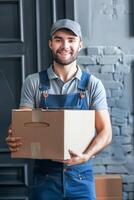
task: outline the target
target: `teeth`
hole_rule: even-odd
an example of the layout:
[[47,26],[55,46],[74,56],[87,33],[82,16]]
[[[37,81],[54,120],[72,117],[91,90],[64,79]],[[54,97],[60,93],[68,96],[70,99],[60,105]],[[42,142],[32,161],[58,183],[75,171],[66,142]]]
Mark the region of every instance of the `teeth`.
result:
[[68,52],[61,52],[61,54],[65,54],[66,55],[70,53]]

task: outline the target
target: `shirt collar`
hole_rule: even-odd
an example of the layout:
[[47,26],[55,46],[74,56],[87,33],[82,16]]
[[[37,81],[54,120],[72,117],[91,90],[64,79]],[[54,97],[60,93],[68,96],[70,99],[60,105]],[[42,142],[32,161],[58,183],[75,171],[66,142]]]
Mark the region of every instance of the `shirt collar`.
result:
[[[52,65],[47,69],[47,71],[49,79],[59,79],[59,76],[55,74],[53,70]],[[82,71],[78,65],[77,64],[78,69],[77,72],[73,78],[78,78],[76,79],[81,80],[82,72]]]

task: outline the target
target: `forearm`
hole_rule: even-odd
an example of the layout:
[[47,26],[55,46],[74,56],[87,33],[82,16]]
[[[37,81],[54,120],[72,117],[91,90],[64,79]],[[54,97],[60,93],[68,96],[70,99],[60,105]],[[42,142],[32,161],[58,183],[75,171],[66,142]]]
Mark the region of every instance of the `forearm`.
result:
[[109,112],[106,110],[100,110],[95,112],[95,126],[97,134],[96,135],[92,142],[90,143],[88,147],[84,153],[86,154],[89,159],[95,155],[103,149],[111,142],[112,138],[112,131],[110,119]]
[[92,157],[102,150],[109,144],[110,144],[110,143],[112,139],[112,135],[111,130],[101,130],[103,131],[99,132],[93,140],[85,151],[84,153],[87,155],[88,159],[92,158]]

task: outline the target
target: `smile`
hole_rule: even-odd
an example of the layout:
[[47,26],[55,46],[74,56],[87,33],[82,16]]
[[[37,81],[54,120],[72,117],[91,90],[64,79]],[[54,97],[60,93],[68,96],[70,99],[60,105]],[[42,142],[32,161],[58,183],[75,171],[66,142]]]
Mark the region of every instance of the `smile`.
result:
[[72,53],[68,52],[62,51],[60,52],[58,52],[58,54],[65,55],[70,55]]

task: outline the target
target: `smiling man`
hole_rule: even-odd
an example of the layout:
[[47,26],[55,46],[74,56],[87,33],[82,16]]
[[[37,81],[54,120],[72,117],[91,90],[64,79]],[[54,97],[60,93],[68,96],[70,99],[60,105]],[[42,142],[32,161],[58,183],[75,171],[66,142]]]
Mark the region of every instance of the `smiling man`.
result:
[[[51,29],[50,35],[49,46],[52,52],[53,58],[53,63],[48,69],[28,76],[26,79],[22,88],[20,107],[24,109],[40,108],[47,109],[72,109],[91,110],[95,110],[95,116],[96,136],[84,153],[78,154],[75,152],[70,151],[70,159],[66,160],[36,160],[36,168],[34,175],[33,185],[31,189],[31,200],[60,200],[64,199],[69,200],[96,200],[92,161],[93,157],[111,142],[112,135],[110,119],[107,106],[105,90],[100,80],[94,76],[81,70],[81,68],[76,64],[78,53],[82,47],[82,40],[81,27],[77,22],[67,19],[61,19],[54,23]],[[11,151],[19,151],[23,142],[20,138],[15,138],[10,127],[8,136],[6,140]],[[82,137],[84,137],[84,133],[82,133]]]
[[[49,41],[49,45],[52,51],[53,57],[55,62],[62,65],[62,66],[71,64],[72,63],[76,60],[78,53],[82,46],[80,38],[76,37],[76,36],[73,32],[66,29],[62,29],[62,30],[57,31],[52,38],[53,39]],[[70,35],[67,34],[69,33]]]

